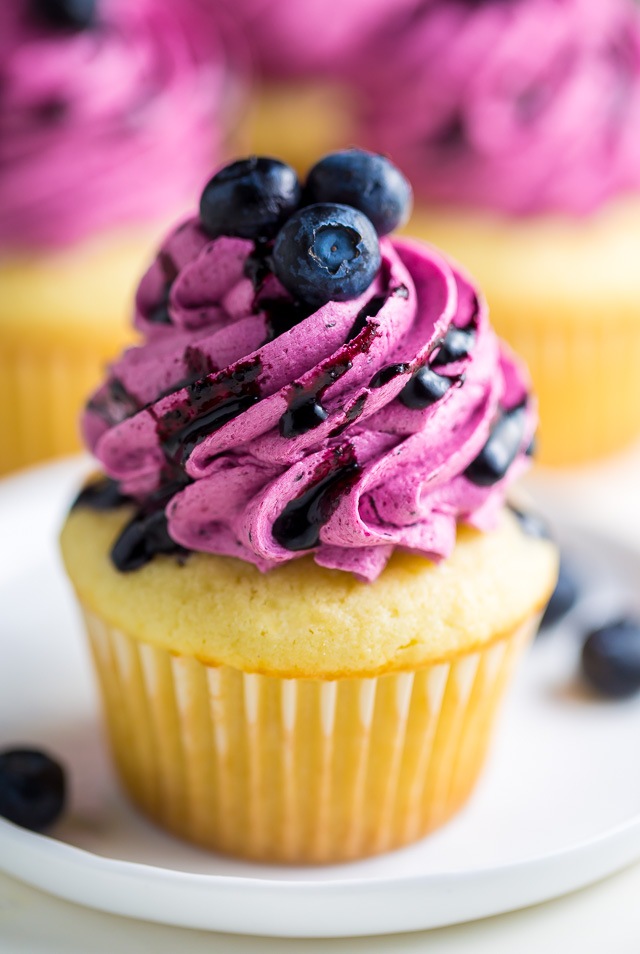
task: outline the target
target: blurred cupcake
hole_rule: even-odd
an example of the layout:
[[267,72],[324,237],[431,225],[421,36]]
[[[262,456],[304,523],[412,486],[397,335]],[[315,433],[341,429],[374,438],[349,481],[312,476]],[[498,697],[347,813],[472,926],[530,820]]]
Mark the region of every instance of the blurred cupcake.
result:
[[74,419],[88,390],[98,382],[103,364],[132,337],[125,320],[135,281],[154,249],[157,230],[180,212],[219,155],[238,90],[229,62],[229,53],[211,13],[194,0],[137,0],[136,4],[123,0],[17,0],[0,6],[0,398],[0,472],[78,447]]
[[640,432],[640,269],[640,12],[631,0],[528,0],[516,4],[493,0],[473,5],[463,0],[435,0],[417,6],[410,17],[390,20],[368,52],[370,68],[362,64],[358,75],[367,77],[368,96],[362,119],[361,138],[368,146],[390,154],[411,177],[420,200],[412,228],[460,258],[484,286],[497,330],[527,359],[540,400],[542,460],[559,464],[576,462],[617,449]]
[[[326,0],[322,3],[317,0],[238,0],[232,4],[234,15],[238,17],[252,52],[256,72],[259,79],[249,114],[248,133],[250,147],[257,153],[282,156],[301,173],[305,172],[320,153],[354,144],[354,90],[351,77],[352,63],[369,38],[389,15],[398,15],[416,0]],[[225,0],[211,0],[216,4]]]
[[291,167],[269,159],[244,160],[218,173],[203,192],[199,215],[170,233],[138,290],[136,320],[145,342],[122,355],[88,405],[83,424],[88,444],[107,475],[84,488],[61,534],[64,560],[85,615],[102,691],[114,757],[126,788],[143,811],[181,836],[218,851],[272,861],[329,862],[369,855],[411,842],[447,820],[467,799],[481,768],[501,694],[556,582],[556,549],[504,506],[507,488],[525,469],[537,415],[524,369],[494,335],[484,300],[470,278],[429,245],[385,237],[403,219],[410,191],[396,169],[379,157],[352,151],[316,165],[302,190]]

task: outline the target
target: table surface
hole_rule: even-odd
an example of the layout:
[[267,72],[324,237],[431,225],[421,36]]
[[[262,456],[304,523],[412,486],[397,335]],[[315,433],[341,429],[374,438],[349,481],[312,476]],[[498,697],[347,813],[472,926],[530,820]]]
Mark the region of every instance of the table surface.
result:
[[[386,937],[328,940],[287,940],[223,935],[168,927],[104,914],[56,899],[0,874],[0,954],[130,954],[176,954],[197,954],[219,950],[227,954],[269,954],[341,952],[348,954],[379,954],[427,951],[431,954],[538,954],[542,951],[559,952],[571,941],[582,954],[637,954],[640,950],[640,863],[586,890],[523,911],[445,929]],[[599,464],[573,471],[533,473],[526,481],[526,489],[543,505],[549,499],[562,504],[568,517],[609,533],[630,545],[640,546],[640,443],[625,453]]]

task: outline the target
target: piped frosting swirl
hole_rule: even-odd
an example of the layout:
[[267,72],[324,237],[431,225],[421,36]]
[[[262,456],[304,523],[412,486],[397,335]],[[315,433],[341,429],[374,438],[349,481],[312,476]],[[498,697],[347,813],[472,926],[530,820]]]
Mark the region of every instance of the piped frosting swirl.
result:
[[489,530],[503,501],[507,485],[525,469],[536,414],[524,370],[492,333],[484,300],[467,275],[429,246],[406,240],[381,239],[382,264],[378,276],[361,297],[311,310],[295,302],[269,271],[269,245],[244,239],[207,236],[196,218],[181,224],[168,238],[139,286],[135,320],[145,343],[124,353],[89,404],[82,423],[87,443],[122,493],[137,500],[139,515],[159,514],[168,540],[183,548],[239,557],[264,571],[310,551],[321,566],[351,571],[361,580],[375,580],[396,547],[417,551],[432,559],[446,557],[454,547],[457,520]]
[[12,250],[62,246],[108,227],[155,222],[179,212],[205,179],[223,144],[234,103],[238,106],[238,77],[241,71],[235,34],[201,0],[98,0],[95,24],[81,31],[58,29],[36,15],[36,0],[11,0],[0,5],[0,247]]
[[515,215],[550,211],[586,214],[617,193],[640,188],[640,9],[634,0],[484,0],[427,0],[407,15],[391,18],[354,63],[354,78],[365,93],[358,139],[373,149],[389,154],[406,173],[422,199],[490,208]]

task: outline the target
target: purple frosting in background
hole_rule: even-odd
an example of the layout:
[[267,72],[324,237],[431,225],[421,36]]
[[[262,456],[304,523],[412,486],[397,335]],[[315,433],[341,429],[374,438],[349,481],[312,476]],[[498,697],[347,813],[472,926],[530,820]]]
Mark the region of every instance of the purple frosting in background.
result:
[[247,37],[258,71],[266,77],[280,79],[323,75],[332,80],[341,79],[350,68],[353,57],[371,35],[390,17],[394,18],[415,5],[416,0],[232,0],[233,13],[238,18]]
[[415,4],[409,15],[391,17],[354,65],[353,82],[366,89],[359,140],[370,149],[387,153],[410,178],[418,195],[431,201],[482,206],[517,214],[551,211],[587,214],[614,194],[640,187],[640,7],[632,0],[429,0]]
[[[486,304],[467,275],[431,247],[410,240],[381,240],[382,266],[372,285],[356,301],[330,302],[284,329],[278,325],[293,302],[268,269],[260,273],[260,249],[246,239],[208,237],[194,218],[171,232],[139,287],[135,320],[145,343],[124,353],[89,404],[82,423],[86,441],[108,474],[144,506],[161,490],[172,540],[189,549],[239,557],[264,571],[303,554],[283,547],[274,537],[274,524],[285,508],[328,479],[335,484],[312,555],[319,565],[353,572],[361,580],[373,581],[381,572],[395,547],[415,551],[437,560],[452,553],[458,519],[484,530],[493,526],[508,485],[525,469],[536,417],[525,371],[490,329]],[[467,357],[436,369],[453,380],[444,397],[424,410],[411,410],[397,399],[415,370],[436,357],[449,326],[475,329],[474,345]],[[504,478],[491,486],[476,486],[463,473],[484,447],[499,411],[526,403],[526,417],[520,450]],[[292,404],[307,397],[321,401],[328,417],[318,427],[294,437],[283,437],[278,424]],[[190,444],[185,434],[228,407],[234,411],[213,429],[204,427]]]
[[219,155],[232,111],[238,105],[237,54],[243,56],[234,33],[229,34],[228,21],[199,0],[99,0],[96,25],[78,32],[45,26],[34,16],[30,0],[4,0],[0,5],[0,247],[13,250],[65,245],[107,227],[157,221],[180,210],[202,184]]

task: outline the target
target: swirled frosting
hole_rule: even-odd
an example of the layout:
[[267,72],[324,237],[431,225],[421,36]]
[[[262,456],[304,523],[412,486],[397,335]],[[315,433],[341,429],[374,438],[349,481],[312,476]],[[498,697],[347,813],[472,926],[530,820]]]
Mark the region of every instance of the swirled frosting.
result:
[[[536,422],[524,371],[489,326],[486,304],[469,278],[431,247],[413,241],[381,239],[381,270],[367,291],[354,301],[330,302],[314,311],[294,302],[269,270],[269,248],[245,239],[206,236],[196,218],[183,223],[168,238],[139,286],[135,319],[145,343],[124,353],[88,405],[82,424],[87,443],[123,494],[135,498],[143,513],[163,511],[170,540],[187,549],[240,557],[264,571],[310,551],[321,566],[351,571],[361,580],[375,580],[396,547],[413,550],[435,559],[448,556],[454,545],[458,519],[488,530],[504,500],[506,486],[522,471]],[[498,421],[511,427],[512,453],[498,478],[476,473]],[[442,397],[420,408],[407,396],[425,365],[439,375]],[[301,426],[297,412],[311,401],[323,409],[312,425]]]
[[80,32],[50,27],[37,20],[34,0],[11,0],[0,4],[0,248],[55,247],[84,237],[105,227],[157,221],[180,210],[204,180],[221,147],[233,86],[227,58],[230,45],[221,38],[218,20],[197,0],[99,0],[97,24]]
[[492,0],[431,0],[417,5],[410,16],[390,18],[385,28],[356,65],[358,83],[367,85],[360,139],[371,148],[390,154],[412,181],[418,194],[432,201],[469,204],[520,214],[553,211],[586,214],[616,193],[640,187],[640,9],[634,0]]

